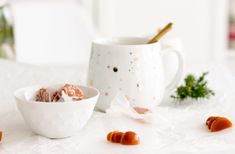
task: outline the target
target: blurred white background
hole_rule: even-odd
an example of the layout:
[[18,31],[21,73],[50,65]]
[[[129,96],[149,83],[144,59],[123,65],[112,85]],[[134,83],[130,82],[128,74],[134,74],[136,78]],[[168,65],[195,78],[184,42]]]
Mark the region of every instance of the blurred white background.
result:
[[143,36],[156,33],[158,29],[162,27],[169,22],[174,22],[174,29],[168,34],[166,38],[180,38],[183,44],[183,49],[186,59],[186,66],[195,67],[199,64],[216,62],[233,61],[234,56],[228,48],[229,10],[231,4],[230,0],[137,0],[47,0],[12,0],[10,2],[14,19],[17,61],[34,64],[79,64],[88,62],[91,42],[94,38],[102,36],[106,37],[121,36]]

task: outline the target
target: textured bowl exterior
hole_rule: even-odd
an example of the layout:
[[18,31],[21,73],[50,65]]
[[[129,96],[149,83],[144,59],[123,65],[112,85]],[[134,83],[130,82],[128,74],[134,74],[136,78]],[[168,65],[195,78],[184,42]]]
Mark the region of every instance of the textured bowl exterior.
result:
[[22,96],[20,99],[19,93],[25,91],[23,89],[16,94],[17,106],[24,119],[26,123],[35,133],[43,136],[49,138],[63,138],[71,136],[80,130],[88,121],[92,114],[97,101],[99,96],[99,92],[92,88],[87,88],[84,93],[89,92],[94,93],[94,96],[88,98],[77,102],[71,102],[51,103],[29,102],[23,99]]

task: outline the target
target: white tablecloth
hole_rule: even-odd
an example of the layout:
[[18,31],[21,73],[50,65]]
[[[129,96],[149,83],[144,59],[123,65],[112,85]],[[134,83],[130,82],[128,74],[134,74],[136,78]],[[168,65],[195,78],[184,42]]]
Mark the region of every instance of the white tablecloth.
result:
[[[72,137],[63,139],[48,139],[34,134],[25,124],[19,112],[16,110],[13,95],[14,90],[21,87],[36,84],[46,84],[70,82],[78,84],[85,84],[86,70],[83,66],[63,67],[39,67],[13,63],[11,62],[0,60],[0,84],[1,88],[0,95],[0,128],[4,134],[2,142],[0,144],[0,154],[43,154],[47,153],[52,154],[59,154],[66,153],[70,154],[85,153],[116,154],[125,153],[142,154],[151,153],[192,154],[201,153],[199,154],[212,153],[218,154],[225,153],[235,153],[235,132],[234,128],[229,129],[216,133],[212,133],[208,131],[205,125],[205,121],[209,115],[219,115],[229,117],[235,124],[235,80],[228,70],[222,66],[214,65],[207,67],[198,68],[199,72],[209,70],[210,73],[208,77],[211,88],[215,90],[216,96],[209,100],[195,103],[181,104],[172,104],[167,98],[162,105],[153,109],[155,113],[160,115],[170,122],[172,127],[166,127],[159,122],[152,124],[139,122],[118,114],[106,114],[95,111],[92,117],[84,128],[79,133]],[[117,144],[113,144],[106,141],[106,136],[108,132],[115,130],[125,131],[130,130],[135,131],[139,134],[141,143],[136,146],[125,146]]]

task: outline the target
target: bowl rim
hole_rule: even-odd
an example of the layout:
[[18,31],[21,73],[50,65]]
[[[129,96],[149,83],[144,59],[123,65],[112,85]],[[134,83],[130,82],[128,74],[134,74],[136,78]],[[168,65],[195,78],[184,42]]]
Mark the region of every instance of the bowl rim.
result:
[[[15,98],[20,100],[22,101],[18,101],[16,102],[26,103],[41,104],[45,105],[45,104],[50,105],[54,105],[58,104],[57,105],[61,104],[59,105],[66,104],[80,104],[82,103],[93,102],[88,100],[90,100],[95,99],[93,98],[99,97],[100,93],[98,89],[94,87],[81,85],[75,85],[82,88],[87,88],[85,89],[91,90],[95,92],[95,95],[91,97],[86,98],[78,101],[64,102],[55,102],[57,103],[52,102],[42,102],[29,100],[28,102],[28,100],[24,100],[21,98],[19,98],[19,95],[22,95],[22,92],[29,88],[34,87],[43,87],[39,85],[32,85],[34,86],[29,86],[17,89],[16,91],[15,89],[14,96]],[[54,84],[50,86],[59,85],[63,85],[61,84]]]

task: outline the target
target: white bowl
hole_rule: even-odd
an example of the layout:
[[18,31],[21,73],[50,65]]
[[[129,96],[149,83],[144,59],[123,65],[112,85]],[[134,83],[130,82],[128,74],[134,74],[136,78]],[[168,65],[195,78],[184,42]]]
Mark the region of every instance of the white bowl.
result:
[[50,138],[63,138],[71,136],[80,130],[88,121],[92,114],[97,101],[99,96],[99,92],[97,89],[83,86],[77,86],[85,93],[85,99],[75,102],[68,102],[48,103],[44,103],[40,102],[30,101],[25,98],[25,94],[26,92],[36,88],[39,89],[39,86],[31,86],[33,87],[28,87],[20,89],[15,92],[15,97],[17,101],[17,106],[23,117],[27,125],[37,134]]

